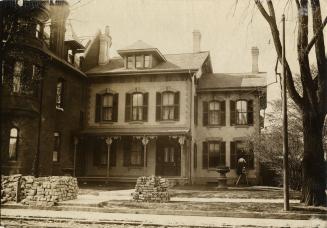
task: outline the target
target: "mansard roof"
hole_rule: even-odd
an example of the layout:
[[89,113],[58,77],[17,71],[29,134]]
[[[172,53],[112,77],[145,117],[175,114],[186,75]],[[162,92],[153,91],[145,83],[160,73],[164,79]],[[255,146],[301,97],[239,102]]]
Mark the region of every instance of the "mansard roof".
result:
[[199,80],[198,91],[209,91],[225,89],[238,89],[242,88],[247,89],[259,87],[265,88],[267,84],[266,83],[266,72],[260,72],[258,73],[222,73],[206,74],[202,76]]
[[121,57],[112,58],[107,65],[101,65],[97,66],[86,72],[90,76],[94,75],[105,74],[113,74],[136,73],[145,73],[168,72],[183,72],[196,71],[200,69],[207,58],[209,58],[209,52],[204,52],[193,53],[173,54],[168,54],[164,55],[166,61],[159,64],[152,68],[132,69],[128,69],[124,68],[124,61]]

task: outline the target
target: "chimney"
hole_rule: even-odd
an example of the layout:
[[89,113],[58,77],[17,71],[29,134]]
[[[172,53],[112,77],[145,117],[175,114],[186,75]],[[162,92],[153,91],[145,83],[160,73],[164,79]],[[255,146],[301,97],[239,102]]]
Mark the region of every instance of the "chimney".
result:
[[252,73],[259,73],[258,62],[259,51],[258,47],[253,47],[251,48],[252,58]]
[[194,30],[193,33],[193,52],[196,53],[200,52],[201,50],[201,46],[200,48],[201,42],[201,34],[199,30]]
[[107,27],[106,25],[104,33],[101,33],[100,36],[99,56],[98,60],[98,64],[100,65],[104,65],[108,63],[109,61],[109,48],[111,47],[112,41],[110,34],[110,30],[108,25]]

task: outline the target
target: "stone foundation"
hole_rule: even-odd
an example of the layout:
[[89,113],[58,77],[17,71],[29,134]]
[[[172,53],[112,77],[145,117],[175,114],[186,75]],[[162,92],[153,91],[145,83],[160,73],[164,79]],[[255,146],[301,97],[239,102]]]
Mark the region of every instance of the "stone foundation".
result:
[[42,206],[52,206],[61,201],[69,200],[77,198],[78,190],[77,179],[72,177],[64,176],[58,176],[42,177],[36,178],[33,176],[11,175],[13,176],[1,176],[1,203],[10,202],[20,202],[25,205]]
[[134,193],[132,193],[133,197],[134,200],[148,202],[168,202],[170,199],[169,190],[168,192],[169,186],[169,182],[167,179],[159,177],[153,176],[147,177],[143,176],[138,178],[136,184]]

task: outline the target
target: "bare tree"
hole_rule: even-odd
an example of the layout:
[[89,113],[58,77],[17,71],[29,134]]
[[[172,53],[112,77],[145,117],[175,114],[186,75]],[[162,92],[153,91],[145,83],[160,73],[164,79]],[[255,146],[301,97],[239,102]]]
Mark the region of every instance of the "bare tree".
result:
[[[323,30],[327,22],[327,17],[322,21],[321,9],[319,0],[293,0],[296,4],[298,15],[297,54],[300,72],[302,95],[298,91],[295,86],[291,70],[286,59],[286,76],[288,93],[292,99],[301,111],[302,116],[304,147],[303,160],[302,164],[303,170],[302,201],[307,205],[321,205],[326,206],[326,195],[325,190],[326,182],[322,132],[324,124],[324,120],[327,110],[327,63],[324,40]],[[282,47],[280,37],[280,33],[277,24],[274,5],[272,0],[254,0],[255,3],[261,14],[269,25],[275,48],[279,61],[282,62]],[[313,46],[315,47],[315,56],[317,63],[317,76],[313,77],[310,66],[309,53]],[[308,21],[309,17],[309,7],[311,7],[313,37],[309,40],[308,35],[309,25]],[[285,1],[287,5],[291,1]]]

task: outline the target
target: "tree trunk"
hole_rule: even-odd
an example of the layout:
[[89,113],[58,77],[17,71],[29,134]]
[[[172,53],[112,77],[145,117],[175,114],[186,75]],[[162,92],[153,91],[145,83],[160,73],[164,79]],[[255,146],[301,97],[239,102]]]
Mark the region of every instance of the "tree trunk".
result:
[[323,122],[312,113],[314,112],[306,110],[304,110],[303,114],[304,146],[304,153],[302,171],[303,178],[302,193],[301,202],[307,205],[322,206],[326,206],[326,195],[325,191],[326,183],[326,179],[324,157],[322,141],[322,134]]

